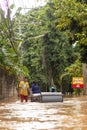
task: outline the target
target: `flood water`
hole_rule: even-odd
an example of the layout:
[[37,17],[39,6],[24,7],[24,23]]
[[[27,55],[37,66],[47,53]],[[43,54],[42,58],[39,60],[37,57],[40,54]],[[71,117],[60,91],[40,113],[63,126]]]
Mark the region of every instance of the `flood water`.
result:
[[64,98],[64,101],[62,102],[57,102],[51,103],[53,102],[48,103],[30,102],[30,101],[22,103],[21,104],[20,100],[13,100],[0,101],[0,130],[87,130],[87,96],[83,96],[85,97],[78,97],[68,98]]

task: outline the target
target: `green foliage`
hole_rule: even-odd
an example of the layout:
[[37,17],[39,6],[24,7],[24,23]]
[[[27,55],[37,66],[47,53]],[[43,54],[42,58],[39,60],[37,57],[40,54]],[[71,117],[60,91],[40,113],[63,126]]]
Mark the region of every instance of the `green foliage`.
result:
[[[82,54],[86,53],[84,45],[86,46],[87,45],[86,38],[87,34],[86,25],[86,15],[87,11],[86,8],[86,4],[80,4],[82,3],[75,1],[77,0],[72,0],[72,3],[70,0],[62,1],[55,0],[51,0],[43,7],[33,9],[24,15],[21,15],[18,13],[16,18],[14,19],[15,23],[15,30],[16,34],[20,37],[21,41],[18,47],[22,51],[22,55],[21,59],[23,63],[23,65],[28,67],[29,73],[29,78],[31,83],[34,80],[38,80],[41,84],[45,84],[45,86],[47,86],[51,84],[53,78],[54,83],[60,88],[62,83],[62,88],[64,85],[66,90],[66,83],[69,87],[71,82],[71,77],[74,75],[80,75],[82,74],[80,58],[81,59]],[[62,82],[61,80],[61,76],[63,76]],[[68,75],[65,74],[68,73]],[[82,50],[81,48],[82,45]]]
[[43,80],[43,83],[45,79],[46,81],[45,76],[43,76],[44,71],[43,68],[41,58],[42,47],[41,44],[41,40],[37,39],[39,40],[35,40],[24,42],[23,46],[24,44],[23,48],[24,46],[24,56],[23,60],[24,62],[23,63],[25,66],[26,64],[29,69],[30,77],[30,81],[36,80],[41,81],[39,80]]
[[67,31],[67,34],[69,38],[69,42],[72,44],[76,42],[77,40],[81,51],[80,55],[81,53],[81,58],[82,62],[83,62],[87,63],[86,53],[87,43],[87,19],[86,21],[87,17],[87,4],[86,4],[83,2],[79,2],[76,0],[72,0],[72,3],[71,0],[61,1],[58,2],[57,0],[53,0],[55,4],[55,11],[54,15],[57,17],[56,24],[57,24],[56,27],[61,30],[63,31]]
[[82,76],[82,63],[78,60],[76,60],[75,63],[71,64],[70,66],[65,69],[65,71],[67,71],[72,77],[76,77],[80,76],[78,77]]
[[21,46],[23,53],[23,64],[28,66],[30,77],[29,75],[30,81],[31,83],[33,79],[34,80],[37,80],[48,85],[51,81],[50,77],[51,79],[53,76],[54,81],[58,86],[61,74],[64,72],[65,67],[66,67],[72,64],[77,58],[78,57],[74,50],[73,46],[70,45],[69,42],[67,34],[68,30],[67,32],[63,32],[57,29],[56,26],[56,21],[57,19],[54,14],[55,11],[54,4],[50,2],[47,5],[42,8],[34,9],[30,11],[25,15],[20,15],[16,21],[16,22],[21,21],[19,25],[21,27],[22,39],[23,39],[22,48]]
[[0,12],[0,17],[1,15],[0,19],[1,17],[0,22],[0,67],[6,70],[8,70],[6,71],[10,74],[13,74],[18,75],[20,72],[20,74],[22,73],[26,73],[25,76],[28,72],[28,70],[25,71],[24,67],[25,68],[21,63],[21,53],[18,49],[19,41],[20,41],[18,36],[17,35],[15,31],[14,20],[13,18],[12,21],[10,17],[11,9],[15,8],[14,7],[14,5],[12,5],[10,9],[8,9],[7,17],[4,16],[4,13],[1,9]]

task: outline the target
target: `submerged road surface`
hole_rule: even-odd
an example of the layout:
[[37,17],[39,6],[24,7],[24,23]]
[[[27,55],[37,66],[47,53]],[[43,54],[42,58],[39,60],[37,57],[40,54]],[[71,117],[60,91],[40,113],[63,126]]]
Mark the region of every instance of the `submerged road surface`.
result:
[[1,100],[0,105],[0,130],[87,130],[87,98],[86,96],[84,97],[80,97],[66,98],[65,97],[63,102],[48,103],[44,103],[32,102],[28,101],[27,103],[20,103],[20,100],[12,100],[14,101],[9,100],[2,102]]

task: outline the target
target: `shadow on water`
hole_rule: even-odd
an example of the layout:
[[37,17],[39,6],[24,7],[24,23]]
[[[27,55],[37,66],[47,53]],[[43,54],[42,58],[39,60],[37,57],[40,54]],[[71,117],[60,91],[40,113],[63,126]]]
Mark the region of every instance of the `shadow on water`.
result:
[[44,103],[32,102],[28,101],[27,103],[20,103],[20,100],[6,100],[2,102],[1,100],[0,105],[0,130],[87,130],[87,98],[86,96],[84,97],[78,97],[68,98],[64,98],[64,102],[57,102],[51,103],[53,102],[48,103]]

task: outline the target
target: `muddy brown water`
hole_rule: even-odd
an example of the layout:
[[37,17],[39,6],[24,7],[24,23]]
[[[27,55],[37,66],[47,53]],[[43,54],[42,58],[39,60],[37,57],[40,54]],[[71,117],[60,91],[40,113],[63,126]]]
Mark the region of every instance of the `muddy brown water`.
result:
[[53,102],[45,103],[33,102],[27,101],[29,102],[20,103],[20,100],[10,100],[0,101],[0,130],[87,130],[87,96],[82,97],[64,98],[64,101],[62,102],[57,102],[51,103]]

